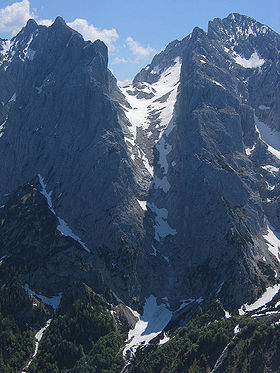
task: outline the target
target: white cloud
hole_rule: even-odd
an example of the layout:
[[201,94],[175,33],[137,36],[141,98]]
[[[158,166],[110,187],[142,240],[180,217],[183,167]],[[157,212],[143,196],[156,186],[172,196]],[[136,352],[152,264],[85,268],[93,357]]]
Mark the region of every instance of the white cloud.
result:
[[[4,8],[0,9],[0,32],[11,32],[13,36],[19,32],[22,27],[24,27],[29,18],[34,18],[37,22],[37,23],[42,25],[49,26],[54,22],[50,19],[46,19],[40,20],[30,9],[30,4],[29,0],[23,0],[19,2],[15,2],[11,5],[7,6]],[[116,29],[97,29],[93,24],[88,24],[87,20],[78,18],[71,22],[66,23],[71,27],[81,33],[85,40],[89,40],[93,41],[99,39],[106,43],[109,48],[113,49],[113,43],[116,42],[119,37]]]
[[27,22],[31,18],[35,18],[39,24],[49,26],[54,22],[48,19],[40,20],[37,19],[38,18],[30,9],[30,4],[29,0],[24,0],[19,2],[14,2],[13,4],[9,5],[4,8],[0,9],[0,32],[12,33],[13,36],[17,34],[20,30]]
[[132,81],[131,79],[127,79],[123,81],[118,81],[117,83],[119,87],[124,87],[129,85],[133,82]]
[[5,32],[10,32],[14,35],[25,25],[29,18],[33,18],[33,14],[30,11],[30,4],[28,0],[24,0],[20,2],[16,2],[11,5],[7,6],[4,8],[0,9],[0,31]]
[[139,42],[135,41],[132,37],[127,37],[126,39],[126,43],[128,47],[133,54],[136,58],[137,61],[144,59],[148,57],[156,52],[153,48],[148,45],[146,48],[142,46]]
[[49,19],[44,19],[42,20],[37,20],[37,23],[41,25],[43,25],[49,27],[53,22],[53,20]]
[[119,37],[118,33],[117,33],[116,29],[104,29],[102,30],[97,28],[93,25],[92,24],[88,24],[87,20],[78,18],[72,22],[68,22],[67,25],[81,33],[85,40],[89,40],[93,41],[97,39],[99,39],[103,41],[108,47],[109,48],[113,49],[113,43],[116,42]]
[[128,61],[127,59],[123,58],[115,57],[111,64],[114,65],[114,64],[127,63]]

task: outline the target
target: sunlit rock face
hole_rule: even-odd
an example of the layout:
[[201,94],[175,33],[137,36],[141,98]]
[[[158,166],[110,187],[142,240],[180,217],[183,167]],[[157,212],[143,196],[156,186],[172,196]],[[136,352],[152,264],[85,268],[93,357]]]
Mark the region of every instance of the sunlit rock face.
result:
[[211,21],[207,32],[197,28],[181,41],[173,41],[137,74],[131,85],[119,89],[112,74],[107,68],[107,47],[101,42],[86,42],[59,17],[51,27],[38,26],[32,19],[13,40],[0,42],[0,159],[0,198],[5,205],[9,193],[32,180],[47,201],[49,210],[56,218],[57,230],[63,221],[70,236],[85,248],[83,255],[91,257],[90,263],[101,275],[102,281],[128,303],[140,304],[152,294],[159,298],[167,297],[172,308],[184,299],[205,299],[218,293],[227,306],[238,306],[257,297],[262,289],[275,281],[274,270],[278,271],[278,253],[272,238],[267,239],[267,224],[273,231],[280,229],[279,198],[280,141],[279,136],[279,59],[280,37],[269,28],[248,17],[232,14],[228,18]]

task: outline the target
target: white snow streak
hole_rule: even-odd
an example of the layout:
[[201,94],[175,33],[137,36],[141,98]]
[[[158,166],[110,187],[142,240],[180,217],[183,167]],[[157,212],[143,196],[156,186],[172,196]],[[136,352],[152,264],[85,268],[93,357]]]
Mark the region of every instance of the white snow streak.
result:
[[193,298],[188,298],[190,299],[183,300],[182,303],[179,308],[174,311],[177,312],[178,312],[187,306],[195,301],[195,299]]
[[258,108],[261,110],[270,110],[271,108],[267,106],[263,105],[260,105]]
[[225,310],[224,311],[225,313],[225,317],[226,319],[231,318],[231,316],[229,312]]
[[256,145],[255,144],[250,148],[245,148],[245,152],[247,156],[250,156],[251,154],[254,150]]
[[10,103],[11,102],[15,102],[16,100],[16,91],[12,96],[8,102]]
[[[160,138],[172,119],[177,94],[177,90],[179,82],[181,66],[181,62],[178,56],[174,61],[174,65],[168,68],[160,74],[159,80],[151,85],[147,83],[143,83],[141,88],[137,88],[138,92],[153,93],[153,98],[139,98],[135,95],[130,94],[134,89],[133,85],[121,88],[121,90],[132,109],[123,106],[127,117],[131,125],[127,127],[130,133],[131,137],[125,137],[128,147],[136,147],[140,148],[140,154],[144,153],[147,160],[144,164],[150,174],[153,175],[153,170],[152,165],[150,165],[141,145],[138,141],[135,143],[137,135],[137,128],[147,131],[147,137],[148,135],[148,129],[153,120],[150,116],[155,112],[159,114],[160,123],[155,126],[159,131],[158,139]],[[160,73],[159,69],[154,68],[153,73],[158,75]],[[161,102],[161,98],[169,93],[169,96]],[[159,144],[159,152],[162,147],[165,147],[162,140],[162,144]],[[174,126],[174,124],[167,135],[170,133]]]
[[0,52],[0,54],[4,55],[3,56],[9,51],[11,43],[10,40],[5,40],[7,41],[3,41],[1,44],[2,48],[3,48]]
[[157,256],[157,250],[152,244],[152,246],[153,252],[149,255],[156,256]]
[[164,332],[163,335],[164,336],[163,339],[160,340],[159,345],[162,345],[166,343],[170,340],[170,336],[169,338]]
[[234,335],[238,334],[240,331],[240,329],[239,324],[235,326],[234,331]]
[[279,159],[280,159],[280,132],[274,130],[267,126],[264,122],[260,121],[256,115],[254,113],[255,125],[256,129],[261,139],[266,143],[268,147],[268,151],[270,152]]
[[42,85],[39,87],[35,87],[37,91],[37,94],[40,94],[42,91]]
[[162,189],[166,194],[169,191],[170,187],[170,183],[168,181],[167,177],[165,176],[161,179],[156,176],[155,175],[151,184],[156,189]]
[[275,314],[280,314],[280,312],[276,311],[270,311],[260,314],[255,314],[251,315],[251,318],[253,318],[267,316]]
[[43,178],[39,173],[38,175],[39,181],[41,185],[42,189],[41,194],[44,195],[47,200],[48,204],[49,207],[52,212],[57,218],[59,222],[59,224],[57,228],[64,236],[68,236],[72,238],[76,241],[89,253],[90,253],[90,251],[87,247],[84,242],[82,242],[80,238],[74,233],[64,220],[57,216],[53,208],[51,196],[52,195],[52,191],[51,190],[48,194],[46,190],[46,185]]
[[0,126],[0,139],[2,137],[5,127],[5,125],[7,121],[7,118]]
[[0,260],[0,266],[2,264],[4,260],[7,256],[8,255],[5,255],[1,257]]
[[226,88],[220,83],[212,79],[209,79],[211,82],[223,88],[224,89]]
[[280,250],[280,234],[276,231],[274,229],[270,224],[267,218],[266,217],[267,229],[268,233],[265,235],[263,235],[263,237],[266,241],[268,244],[268,249],[277,259],[280,263],[280,258],[279,254]]
[[137,201],[142,209],[145,211],[147,210],[147,201],[138,200],[137,198]]
[[41,341],[43,334],[48,327],[49,327],[52,320],[53,319],[49,319],[44,327],[39,330],[35,335],[35,349],[33,354],[31,358],[28,362],[26,366],[24,368],[21,373],[27,372],[28,369],[32,361],[35,357],[37,355],[39,346],[39,342]]
[[248,305],[247,303],[242,306],[241,307],[238,311],[239,311],[239,315],[243,315],[247,312],[253,311],[265,305],[270,302],[280,289],[280,284],[276,284],[276,285],[267,288],[265,292],[263,293],[261,297],[252,304]]
[[59,293],[57,296],[47,297],[36,293],[30,289],[28,284],[25,284],[24,287],[25,291],[30,295],[34,296],[39,299],[45,304],[51,306],[55,312],[60,303],[62,295],[62,293]]
[[[168,142],[168,137],[175,126],[175,117],[174,108],[177,96],[177,92],[180,80],[181,62],[180,56],[174,60],[174,65],[162,71],[158,66],[153,69],[151,73],[159,76],[157,81],[151,84],[145,82],[136,88],[132,85],[120,88],[131,108],[123,107],[127,118],[131,125],[126,128],[130,131],[125,137],[126,143],[131,153],[132,160],[141,159],[145,168],[152,177],[151,186],[155,189],[161,189],[164,193],[168,192],[171,186],[167,178],[169,163],[167,158],[173,147]],[[159,209],[153,203],[148,204],[138,200],[138,202],[144,211],[148,207],[156,214],[154,227],[155,231],[155,239],[158,241],[168,235],[175,235],[176,231],[167,224],[168,210],[164,208]],[[158,152],[158,163],[161,169],[160,175],[155,175],[152,163],[151,164],[145,151],[146,139],[150,139],[152,134],[156,134],[157,139],[153,139],[155,147]],[[140,129],[144,132],[145,138],[137,136]],[[150,96],[143,96],[145,94]]]
[[168,216],[168,212],[167,209],[163,208],[157,208],[154,203],[147,203],[147,205],[151,211],[155,214],[155,223],[154,227],[155,231],[155,236],[154,238],[159,242],[161,238],[164,238],[169,235],[174,235],[177,233],[175,229],[172,229],[169,225],[167,221]]
[[264,165],[266,166],[261,166],[261,167],[271,173],[277,173],[279,172],[279,168],[276,167],[271,165]]

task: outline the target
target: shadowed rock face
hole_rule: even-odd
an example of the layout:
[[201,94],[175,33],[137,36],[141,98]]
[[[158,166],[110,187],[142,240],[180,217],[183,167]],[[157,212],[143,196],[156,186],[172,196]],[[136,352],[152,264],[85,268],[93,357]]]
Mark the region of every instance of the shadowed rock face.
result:
[[269,144],[262,134],[264,125],[279,131],[279,61],[280,37],[269,28],[248,17],[233,14],[225,19],[210,21],[207,33],[198,28],[181,41],[173,41],[136,76],[131,86],[119,90],[115,79],[107,67],[107,48],[101,41],[86,42],[59,17],[50,28],[39,26],[32,19],[11,42],[0,41],[0,157],[0,195],[5,204],[5,194],[41,175],[55,212],[90,249],[91,263],[101,273],[102,283],[107,284],[129,303],[152,294],[162,297],[168,296],[170,304],[176,304],[180,299],[207,297],[215,294],[223,282],[220,294],[226,305],[233,307],[254,299],[265,285],[275,281],[273,269],[278,272],[278,261],[269,251],[262,236],[266,233],[265,214],[276,229],[280,229],[279,204],[279,157],[259,137],[254,125],[260,126],[261,138]]
[[[3,154],[1,168],[1,195],[28,181],[40,172],[46,183],[48,192],[52,190],[52,197],[55,208],[64,216],[70,225],[74,224],[75,228],[92,247],[105,245],[118,249],[121,232],[117,233],[120,214],[124,214],[129,202],[127,191],[133,188],[133,173],[130,167],[121,128],[117,120],[117,111],[108,96],[109,89],[107,63],[107,48],[100,40],[94,43],[84,42],[79,34],[68,27],[61,18],[57,18],[53,25],[49,28],[38,26],[31,20],[12,42],[10,49],[11,61],[1,65],[1,84],[9,86],[1,91],[4,106],[2,120],[6,121],[1,139],[1,147]],[[16,99],[8,102],[15,92]],[[122,226],[121,231],[125,231],[129,229]]]

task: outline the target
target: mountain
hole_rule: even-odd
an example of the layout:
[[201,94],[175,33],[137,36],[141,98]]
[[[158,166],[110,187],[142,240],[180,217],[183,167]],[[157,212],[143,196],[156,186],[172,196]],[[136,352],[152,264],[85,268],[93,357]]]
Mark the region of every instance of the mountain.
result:
[[[211,324],[215,319],[195,315],[198,309],[208,315],[210,308],[220,318],[232,314],[231,320],[221,322],[219,328],[227,330],[225,338],[220,336],[211,356],[206,355],[207,367],[200,361],[191,369],[213,369],[225,346],[234,337],[235,322],[243,322],[245,331],[250,313],[274,299],[264,318],[278,312],[277,295],[278,289],[280,232],[279,195],[280,140],[279,63],[280,35],[246,15],[232,14],[226,18],[210,21],[207,32],[197,28],[182,41],[174,40],[137,74],[130,85],[119,89],[116,79],[108,69],[107,47],[102,41],[85,42],[80,34],[68,27],[60,16],[50,27],[40,26],[32,19],[11,41],[0,40],[0,197],[2,205],[0,212],[0,270],[2,288],[21,296],[26,307],[13,314],[0,309],[3,317],[13,317],[11,323],[27,322],[30,327],[38,328],[50,315],[55,318],[47,332],[54,336],[74,310],[98,304],[108,316],[108,328],[102,338],[118,330],[112,362],[117,372],[121,365],[118,352],[130,328],[124,354],[134,354],[138,344],[148,344],[158,333],[165,342],[164,327],[171,337],[189,321],[206,328],[205,320]],[[50,369],[81,371],[98,353],[86,343],[65,335],[69,350],[64,341],[41,344],[46,349],[30,365],[30,370],[43,369],[52,343],[66,351],[64,357],[57,357]],[[144,372],[141,361],[145,361],[147,348],[136,352],[135,363],[124,369]],[[234,350],[232,359],[236,359],[240,346],[254,337],[245,332]],[[75,350],[76,357],[70,364],[65,363],[70,350]],[[42,311],[29,304],[29,297],[35,297]],[[266,366],[274,366],[274,358],[267,358]],[[255,331],[264,326],[255,323],[250,330]],[[157,346],[150,356],[159,359]],[[174,371],[188,371],[185,365],[177,367]],[[133,311],[117,303],[123,303],[138,311]],[[249,353],[254,357],[258,352],[252,348]]]

